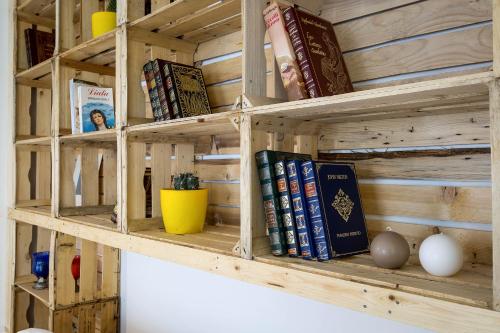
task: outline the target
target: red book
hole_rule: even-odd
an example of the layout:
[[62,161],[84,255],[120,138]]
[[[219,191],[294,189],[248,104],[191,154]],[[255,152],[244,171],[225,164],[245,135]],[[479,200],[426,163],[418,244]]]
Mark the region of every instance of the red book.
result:
[[328,21],[292,7],[288,7],[283,12],[284,19],[286,23],[286,28],[290,36],[293,48],[298,59],[300,68],[303,74],[308,95],[312,98],[335,95],[344,93],[353,92],[353,87],[346,66],[331,23]]
[[290,101],[308,98],[303,78],[292,46],[288,34],[285,29],[284,19],[278,4],[277,3],[273,3],[265,9],[263,13],[266,26],[271,42],[285,90],[287,91],[288,98]]

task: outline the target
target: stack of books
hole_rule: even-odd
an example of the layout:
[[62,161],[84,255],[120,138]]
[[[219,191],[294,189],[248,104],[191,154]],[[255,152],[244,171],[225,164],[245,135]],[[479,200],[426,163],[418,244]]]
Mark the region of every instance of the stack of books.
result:
[[286,6],[281,6],[274,1],[263,13],[266,26],[268,32],[284,86],[290,100],[296,100],[335,95],[354,91],[353,87],[337,40],[331,22],[294,7]]
[[255,153],[263,198],[265,219],[270,240],[272,253],[279,256],[286,254],[293,257],[301,257],[305,259],[323,261],[338,257],[369,252],[369,243],[364,215],[361,203],[354,165],[345,163],[336,163],[312,161],[310,155],[265,150]]
[[201,69],[195,67],[159,59],[156,59],[145,64],[143,68],[154,117],[154,121],[161,121],[180,118],[209,114],[211,113],[209,101]]

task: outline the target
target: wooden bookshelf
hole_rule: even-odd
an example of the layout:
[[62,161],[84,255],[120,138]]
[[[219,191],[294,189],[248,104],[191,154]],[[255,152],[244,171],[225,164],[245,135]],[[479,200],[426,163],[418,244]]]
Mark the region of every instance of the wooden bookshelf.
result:
[[[85,332],[115,332],[118,306],[119,250],[134,252],[440,332],[495,332],[500,325],[500,277],[498,215],[498,131],[500,56],[496,35],[500,17],[498,0],[454,3],[425,1],[413,2],[354,3],[326,0],[290,1],[332,21],[357,91],[337,96],[287,102],[261,16],[266,1],[153,1],[152,13],[144,16],[144,1],[119,2],[117,29],[93,39],[87,14],[102,4],[98,1],[22,1],[17,3],[17,28],[15,129],[16,165],[16,201],[9,214],[22,242],[13,242],[14,265],[11,277],[13,311],[9,329],[27,324],[18,310],[34,302],[36,322],[43,322],[57,333],[64,332],[70,320],[94,322]],[[409,263],[398,271],[377,268],[368,254],[324,263],[271,255],[265,227],[260,190],[254,156],[262,148],[307,153],[317,158],[355,162],[370,239],[389,227],[406,237],[412,250]],[[154,123],[148,95],[144,88],[142,70],[145,61],[160,57],[202,68],[213,114]],[[115,259],[90,264],[101,268],[104,285],[91,284],[89,300],[70,292],[65,302],[58,302],[61,272],[52,269],[52,285],[42,293],[30,289],[29,250],[33,227],[50,236],[36,242],[67,264],[69,256],[57,246],[60,237],[91,250],[103,248],[102,254]],[[159,190],[170,186],[172,174],[195,171],[210,194],[205,232],[184,236],[165,234],[161,218]],[[68,82],[72,78],[90,80],[115,89],[116,129],[100,132],[71,135]],[[438,230],[456,237],[464,248],[466,263],[460,274],[446,278],[428,275],[418,263],[418,250],[422,240]],[[57,45],[53,58],[29,69],[25,61],[23,29],[34,24],[47,31],[55,30]],[[151,212],[146,210],[145,170],[151,174]],[[82,190],[78,194],[73,178],[77,160],[81,158]],[[110,218],[116,204],[119,219],[115,225]],[[101,156],[104,164],[101,169],[94,161]]]

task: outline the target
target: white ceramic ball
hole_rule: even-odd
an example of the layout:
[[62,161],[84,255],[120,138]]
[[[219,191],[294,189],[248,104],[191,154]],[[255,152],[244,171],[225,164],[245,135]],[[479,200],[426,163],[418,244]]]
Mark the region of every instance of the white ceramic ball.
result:
[[419,257],[421,264],[426,271],[431,274],[437,276],[451,276],[457,273],[463,267],[463,249],[457,241],[451,237],[442,233],[430,236],[424,240],[420,247],[419,253]]

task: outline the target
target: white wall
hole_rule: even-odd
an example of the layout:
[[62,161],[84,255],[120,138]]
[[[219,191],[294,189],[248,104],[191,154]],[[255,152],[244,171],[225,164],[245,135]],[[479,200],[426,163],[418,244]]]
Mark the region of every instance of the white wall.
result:
[[299,333],[308,332],[346,332],[423,333],[428,331],[307,299],[301,297],[204,272],[131,253],[122,253],[122,309],[122,333],[154,333],[159,332],[180,333],[203,332],[236,332],[240,333],[273,332]]
[[10,26],[9,13],[11,13],[10,8],[10,0],[0,0],[0,156],[1,160],[0,165],[0,333],[5,331],[6,308],[5,303],[7,292],[7,267],[8,247],[6,246],[9,234],[8,230],[7,213],[7,209],[10,204],[12,195],[12,177],[11,175],[13,163],[11,159],[13,146],[12,143],[12,126],[13,122],[12,117],[12,83],[11,54],[10,45],[12,38],[13,27]]

